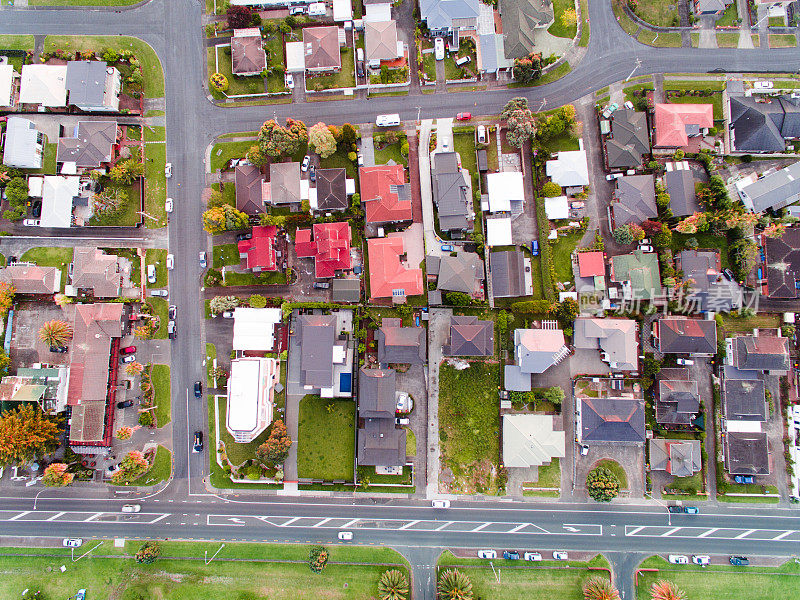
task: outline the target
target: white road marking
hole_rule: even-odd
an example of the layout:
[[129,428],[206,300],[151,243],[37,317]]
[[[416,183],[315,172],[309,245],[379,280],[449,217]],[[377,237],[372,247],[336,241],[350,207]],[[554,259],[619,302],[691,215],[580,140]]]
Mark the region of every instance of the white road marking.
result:
[[23,517],[31,513],[33,511],[25,511],[20,513],[9,519],[7,520],[10,521],[14,521]]
[[696,537],[703,538],[704,538],[710,535],[719,530],[719,528],[711,528],[704,532],[698,536]]
[[323,526],[326,523],[331,520],[333,519],[331,518],[326,518],[314,525],[312,526],[315,528]]
[[740,539],[755,532],[757,530],[753,529],[750,529],[741,534],[737,535],[734,539]]
[[644,526],[639,526],[634,528],[629,532],[626,525],[626,529],[625,533],[626,537],[628,535],[633,536],[637,534],[640,531],[644,529]]
[[413,520],[402,526],[398,529],[402,530],[406,529],[415,525],[421,521],[419,520]]
[[795,531],[786,531],[771,540],[774,541],[780,540],[789,535],[790,535],[797,532]]
[[65,514],[67,514],[64,512],[59,512],[45,520],[50,521],[52,521],[56,519]]
[[166,513],[162,515],[154,520],[150,521],[149,525],[150,524],[153,524],[158,522],[166,518],[171,515],[168,513]]
[[439,531],[453,523],[452,521],[448,521],[443,524],[435,529],[434,531]]
[[680,527],[675,527],[662,534],[660,537],[668,537],[672,534],[680,530],[682,528]]

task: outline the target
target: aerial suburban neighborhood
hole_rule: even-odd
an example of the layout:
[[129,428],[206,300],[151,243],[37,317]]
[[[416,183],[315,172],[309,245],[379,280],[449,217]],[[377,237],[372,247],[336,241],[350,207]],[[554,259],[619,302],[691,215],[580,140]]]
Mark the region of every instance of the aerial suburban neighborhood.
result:
[[333,599],[466,600],[558,597],[575,600],[794,600],[800,592],[800,323],[800,1],[775,0],[1,0],[0,9],[0,541],[0,598],[126,600],[229,597],[233,600],[293,599],[300,593]]

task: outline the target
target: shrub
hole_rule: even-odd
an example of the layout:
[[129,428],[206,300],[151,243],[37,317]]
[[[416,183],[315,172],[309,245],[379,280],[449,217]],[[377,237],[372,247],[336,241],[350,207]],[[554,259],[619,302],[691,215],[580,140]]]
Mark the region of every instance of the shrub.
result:
[[548,181],[543,185],[542,190],[542,194],[546,197],[550,198],[560,196],[562,191],[561,186],[551,181]]
[[250,307],[255,308],[262,308],[266,307],[267,300],[263,295],[255,294],[250,297],[249,302]]
[[152,564],[161,555],[161,547],[157,542],[151,541],[146,541],[136,553],[134,557],[136,562],[142,564]]
[[591,498],[598,502],[609,502],[619,494],[620,483],[615,474],[607,468],[603,467],[597,467],[588,474],[587,479],[587,490]]
[[210,84],[212,88],[219,92],[223,92],[227,91],[229,87],[229,83],[227,77],[221,73],[213,73],[210,78]]
[[313,572],[318,574],[323,571],[329,559],[329,553],[326,547],[320,546],[312,546],[309,553],[308,565]]

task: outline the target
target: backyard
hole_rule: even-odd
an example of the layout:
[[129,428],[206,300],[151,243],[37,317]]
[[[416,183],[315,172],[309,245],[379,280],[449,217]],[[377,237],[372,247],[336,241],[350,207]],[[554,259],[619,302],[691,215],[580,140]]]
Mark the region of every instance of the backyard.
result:
[[67,282],[67,272],[69,263],[71,263],[73,258],[73,249],[68,247],[36,247],[28,250],[19,257],[19,262],[32,262],[40,266],[55,267],[59,267],[61,271],[61,290],[62,293]]
[[[571,38],[575,37],[577,30],[577,21],[571,16],[575,16],[574,9],[575,4],[573,0],[553,0],[554,22],[548,29],[548,33],[556,37]],[[565,18],[566,11],[571,11]]]
[[216,269],[220,269],[227,265],[238,265],[240,262],[238,247],[236,243],[230,243],[228,244],[219,244],[213,246],[213,267]]
[[353,481],[355,453],[355,403],[350,399],[341,400],[325,399],[316,396],[307,395],[300,401],[297,461],[298,474],[299,478],[329,481]]
[[574,280],[572,268],[572,253],[575,249],[586,231],[582,230],[577,230],[566,235],[559,235],[558,239],[552,244],[552,250],[556,276],[556,280],[560,282],[568,282],[572,283]]

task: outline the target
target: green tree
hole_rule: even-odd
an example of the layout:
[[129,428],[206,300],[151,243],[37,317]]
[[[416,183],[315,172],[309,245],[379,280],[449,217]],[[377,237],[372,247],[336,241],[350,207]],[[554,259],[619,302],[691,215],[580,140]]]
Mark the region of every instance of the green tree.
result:
[[535,132],[535,121],[534,116],[528,105],[527,99],[523,97],[517,97],[511,99],[505,106],[500,116],[502,120],[506,121],[507,127],[507,137],[509,144],[517,148],[522,147],[526,141],[532,138]]
[[731,244],[729,248],[729,254],[732,264],[732,269],[735,275],[738,280],[744,280],[757,263],[758,257],[758,248],[754,241],[750,238],[742,238]]
[[42,412],[36,404],[23,404],[0,414],[0,464],[7,465],[14,463],[20,464],[30,461],[36,457],[53,452],[58,447],[59,429],[57,422]]
[[214,315],[233,309],[239,306],[240,302],[238,298],[234,296],[216,296],[210,300],[209,305],[211,313]]
[[156,541],[147,541],[139,548],[134,557],[136,562],[142,564],[153,564],[161,554],[161,547]]
[[357,133],[355,127],[349,123],[344,123],[341,129],[341,134],[342,138],[341,143],[347,147],[351,144],[355,143],[357,139]]
[[541,53],[531,53],[530,55],[515,59],[512,69],[512,75],[515,81],[524,85],[535,81],[541,77],[542,69]]
[[617,227],[613,230],[612,235],[617,243],[624,245],[629,245],[634,243],[634,238],[633,233],[629,225],[622,225]]
[[544,390],[542,393],[542,398],[547,401],[559,407],[563,402],[565,396],[564,392],[562,388],[557,386],[553,386]]
[[409,587],[407,577],[400,571],[396,569],[392,569],[384,572],[381,576],[378,584],[378,588],[380,600],[406,600],[409,591]]
[[287,458],[292,442],[285,425],[282,420],[276,420],[273,424],[269,438],[257,448],[256,455],[260,463],[265,467],[274,464],[282,464]]
[[266,302],[267,302],[265,297],[259,294],[255,294],[250,297],[249,302],[249,306],[253,308],[262,308],[266,307]]
[[310,568],[313,572],[318,574],[322,572],[327,564],[329,559],[329,553],[326,547],[320,546],[312,546],[310,549],[308,563]]
[[118,162],[112,168],[109,175],[113,181],[127,185],[131,184],[136,179],[144,175],[145,168],[142,162],[133,158],[129,158]]
[[327,158],[333,155],[337,149],[337,144],[334,136],[326,124],[319,122],[309,129],[308,134],[309,149],[317,153],[323,158]]
[[542,188],[542,193],[544,197],[551,198],[557,197],[562,195],[562,190],[561,186],[556,183],[552,181],[547,181]]
[[456,569],[447,569],[440,575],[437,587],[440,598],[444,600],[471,600],[473,596],[472,584],[470,579],[467,575]]
[[619,495],[620,482],[614,473],[605,467],[598,467],[588,473],[586,486],[589,496],[597,502],[609,502]]
[[556,305],[554,312],[557,319],[564,326],[569,326],[573,323],[579,312],[579,307],[577,302],[571,298],[567,298]]
[[212,235],[222,233],[228,231],[243,229],[247,228],[249,221],[248,215],[228,204],[225,204],[207,209],[202,216],[203,225],[205,230]]
[[445,292],[443,298],[446,305],[455,306],[469,306],[471,303],[471,298],[468,294],[461,292]]

